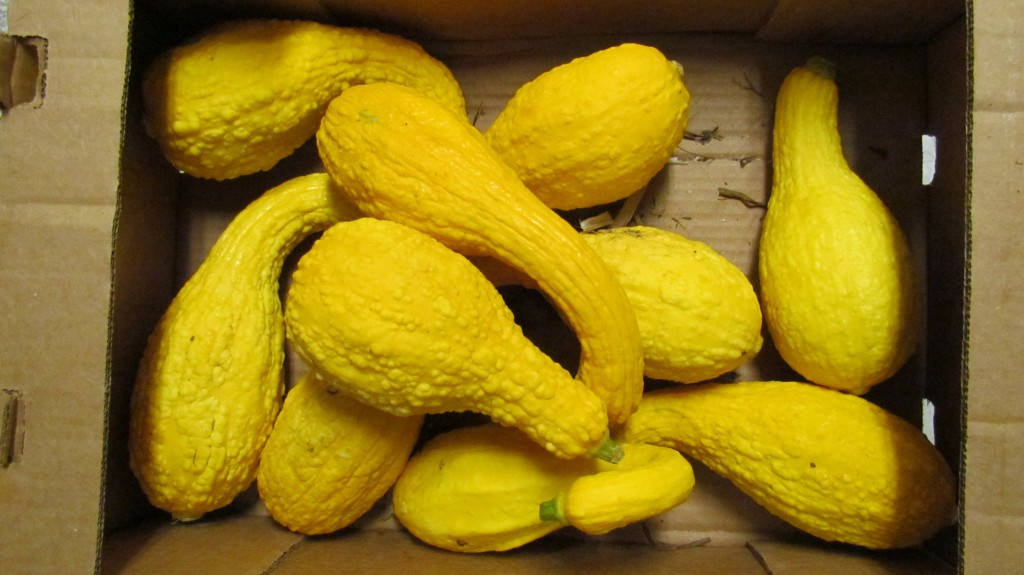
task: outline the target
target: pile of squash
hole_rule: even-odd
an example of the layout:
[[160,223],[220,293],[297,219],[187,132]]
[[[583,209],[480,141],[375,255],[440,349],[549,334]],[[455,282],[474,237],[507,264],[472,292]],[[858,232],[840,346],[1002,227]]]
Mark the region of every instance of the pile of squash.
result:
[[[512,549],[566,526],[597,535],[683,505],[695,483],[688,456],[724,476],[775,515],[822,539],[876,548],[912,547],[951,523],[956,505],[952,470],[920,430],[859,396],[901,367],[917,346],[920,300],[904,237],[892,215],[843,159],[836,122],[837,90],[829,63],[816,58],[789,74],[777,95],[773,141],[773,184],[760,244],[759,292],[739,269],[707,245],[666,230],[628,225],[581,233],[559,212],[608,204],[632,195],[661,170],[684,135],[689,101],[682,67],[651,46],[622,43],[557,66],[522,86],[484,134],[468,120],[460,87],[451,72],[414,42],[390,34],[301,21],[247,20],[223,24],[161,56],[147,71],[143,91],[146,127],[174,167],[197,178],[229,179],[270,168],[314,136],[324,171],[292,179],[267,191],[237,214],[154,328],[140,364],[131,403],[130,464],[151,504],[186,522],[229,504],[254,482],[273,519],[299,534],[329,533],[350,525],[390,492],[396,517],[412,535],[432,545],[464,553]],[[509,282],[541,292],[575,333],[581,349],[573,374],[527,339],[497,287]],[[754,357],[762,348],[762,318],[783,359],[807,381],[711,382]],[[467,411],[486,415],[490,423],[460,427],[420,441],[426,414]],[[284,260],[300,241],[319,236],[298,262],[283,304],[277,290]],[[287,389],[283,369],[286,338],[310,371]],[[644,392],[645,377],[674,384]]]

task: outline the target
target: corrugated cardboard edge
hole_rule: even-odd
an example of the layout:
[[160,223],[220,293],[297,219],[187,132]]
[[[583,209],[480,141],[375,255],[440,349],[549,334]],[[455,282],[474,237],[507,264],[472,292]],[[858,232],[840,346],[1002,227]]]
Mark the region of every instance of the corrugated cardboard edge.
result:
[[79,573],[94,570],[102,541],[104,428],[108,361],[111,243],[115,210],[128,32],[129,2],[79,3],[72,10],[62,1],[10,0],[9,33],[45,42],[45,94],[41,90],[34,101],[14,108],[0,120],[0,219],[3,232],[0,236],[0,282],[3,292],[0,330],[7,335],[0,357],[3,386],[18,393],[18,424],[24,439],[19,459],[0,472],[0,510],[5,528],[0,552],[0,571],[24,573]]
[[1002,573],[1021,572],[1019,536],[1024,525],[1024,494],[1017,488],[1023,471],[1019,455],[1024,447],[1024,396],[1018,389],[1020,359],[1024,353],[1024,296],[1020,288],[1024,275],[1020,254],[1024,253],[1024,238],[1020,232],[1020,215],[1024,210],[1024,79],[1019,64],[1024,48],[1020,40],[1024,35],[1023,1],[973,0],[969,11],[970,115],[968,119],[968,167],[969,171],[966,321],[968,340],[965,359],[966,408],[965,464],[968,471],[964,486],[964,509],[963,568],[965,573]]

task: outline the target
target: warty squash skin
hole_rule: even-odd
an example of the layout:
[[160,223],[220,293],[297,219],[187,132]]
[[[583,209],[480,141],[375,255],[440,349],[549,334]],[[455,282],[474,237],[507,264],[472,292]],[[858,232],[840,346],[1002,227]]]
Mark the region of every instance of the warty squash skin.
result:
[[676,448],[726,478],[776,516],[821,539],[880,549],[915,546],[952,522],[956,508],[954,476],[943,457],[916,427],[862,398],[808,383],[771,381],[727,384],[707,383],[650,392],[618,436],[622,442],[644,442]]
[[624,292],[608,268],[570,225],[529,191],[470,123],[410,89],[389,83],[352,87],[330,103],[317,137],[320,155],[329,174],[359,209],[368,215],[400,222],[434,237],[462,255],[489,255],[531,277],[573,328],[582,346],[577,378],[604,400],[611,425],[621,424],[636,407],[643,389],[643,362],[637,323]]
[[411,86],[455,113],[466,113],[461,89],[449,69],[410,40],[369,29],[337,27],[309,21],[256,19],[232,21],[216,26],[192,42],[174,48],[158,57],[146,71],[143,89],[146,128],[159,143],[167,159],[181,171],[198,177],[222,180],[269,169],[313,136],[329,100],[350,86],[370,82],[392,82]]
[[683,137],[688,118],[689,94],[683,82],[683,66],[669,60],[655,47],[626,42],[583,56],[549,70],[519,88],[485,133],[487,141],[503,160],[514,169],[525,185],[547,205],[555,209],[568,210],[615,202],[640,190],[666,163]]
[[[582,237],[614,274],[625,292],[638,322],[644,359],[644,374],[651,378],[682,383],[693,383],[708,380],[733,370],[754,357],[762,347],[762,318],[759,300],[749,280],[741,270],[705,243],[688,239],[680,234],[648,226],[628,226],[581,233]],[[489,257],[475,257],[470,260],[495,286],[516,285],[536,289],[535,283],[528,277]]]
[[398,417],[359,402],[326,385],[312,371],[290,389],[261,455],[257,478],[259,495],[273,518],[292,531],[307,535],[331,533],[350,525],[364,515],[392,486],[403,469],[418,438],[424,416]]
[[809,65],[796,68],[785,78],[777,97],[773,138],[773,182],[759,246],[759,279],[765,321],[774,342],[784,360],[805,378],[821,385],[860,394],[893,375],[909,358],[919,339],[921,311],[918,284],[905,237],[899,225],[882,201],[851,169],[844,158],[837,125],[838,89],[832,77],[834,72],[823,60],[813,60]]
[[502,425],[518,427],[546,449],[561,457],[595,456],[616,458],[615,445],[608,442],[607,417],[600,399],[526,339],[498,292],[466,259],[430,237],[401,224],[367,217],[331,226],[298,261],[287,296],[285,317],[289,338],[305,361],[324,377],[327,385],[377,408],[399,416],[446,412],[471,411],[486,414]]
[[278,281],[284,258],[303,238],[335,222],[357,216],[355,209],[336,193],[327,176],[321,173],[295,178],[269,190],[240,212],[223,232],[199,268],[182,287],[149,337],[132,393],[129,442],[130,465],[151,503],[181,520],[192,520],[226,505],[251,484],[257,471],[258,457],[280,407],[283,385],[284,329]]
[[749,280],[741,270],[705,243],[688,239],[679,234],[647,226],[633,226],[583,233],[583,238],[615,274],[626,293],[639,324],[644,357],[644,370],[647,377],[684,383],[692,383],[711,379],[735,369],[756,355],[762,347],[762,318],[759,301]]
[[471,553],[511,550],[571,524],[588,533],[601,533],[652,517],[684,501],[694,486],[692,469],[686,460],[672,449],[646,445],[623,445],[625,455],[618,465],[591,459],[564,460],[552,456],[516,430],[489,424],[455,429],[431,438],[409,461],[392,491],[395,516],[411,534],[429,545],[452,551]]

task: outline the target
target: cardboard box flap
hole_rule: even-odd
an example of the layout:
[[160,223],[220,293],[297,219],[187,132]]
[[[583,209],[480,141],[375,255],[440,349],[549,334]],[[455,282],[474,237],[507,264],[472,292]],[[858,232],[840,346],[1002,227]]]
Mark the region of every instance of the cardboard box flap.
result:
[[426,4],[412,0],[391,0],[383,3],[370,0],[334,0],[290,2],[286,0],[234,1],[218,3],[214,8],[192,1],[165,3],[149,0],[149,4],[165,18],[193,22],[198,11],[206,21],[222,18],[255,15],[308,18],[379,27],[420,38],[468,39],[521,38],[569,35],[686,32],[727,32],[760,33],[761,37],[773,40],[823,40],[841,42],[922,42],[964,12],[964,4],[955,0],[898,2],[894,3],[879,0],[856,2],[803,0],[706,0],[680,3],[669,0],[643,0],[638,2],[559,0],[544,2],[525,0],[496,3],[468,3],[457,0],[443,0]]
[[680,3],[669,0],[642,0],[638,2],[561,0],[542,2],[527,0],[493,3],[469,3],[453,0],[425,3],[414,0],[391,0],[384,2],[369,0],[327,0],[317,1],[262,0],[258,2],[235,0],[211,6],[194,0],[172,3],[146,0],[145,9],[154,11],[160,18],[196,24],[196,14],[202,14],[200,25],[219,19],[255,15],[329,20],[344,25],[363,25],[377,27],[418,38],[455,39],[529,38],[533,37],[620,33],[640,33],[694,31],[731,31],[754,32],[769,16],[777,0],[707,0]]
[[1024,238],[1020,232],[1020,215],[1024,210],[1024,75],[1019,67],[1024,50],[1020,40],[1024,35],[1024,1],[998,2],[975,2],[972,14],[971,63],[973,108],[970,113],[968,224],[970,243],[966,257],[970,272],[967,279],[967,344],[965,369],[969,376],[967,387],[967,428],[965,454],[969,468],[964,487],[965,534],[963,543],[965,572],[1006,573],[1021,570],[1020,549],[1015,541],[1024,526],[1024,494],[1016,488],[1023,469],[1018,455],[1024,444],[1024,398],[1019,391],[1020,359],[1024,353],[1024,295],[1019,287],[1024,279],[1024,266],[1019,255],[1024,252]]
[[637,545],[602,543],[570,537],[563,538],[553,537],[505,553],[461,554],[441,550],[416,542],[410,543],[407,533],[390,531],[345,531],[329,537],[304,540],[275,565],[274,575],[300,575],[337,571],[340,558],[344,558],[345,572],[370,573],[382,570],[398,573],[407,572],[422,575],[446,575],[454,573],[499,573],[513,575],[588,573],[610,573],[641,572],[647,575],[675,575],[681,572],[680,565],[685,565],[685,572],[694,575],[726,573],[764,573],[755,558],[743,547],[699,547],[683,549]]
[[415,0],[395,0],[388,2],[376,2],[372,0],[328,0],[323,3],[342,19],[353,17],[371,24],[385,22],[416,36],[452,39],[522,38],[615,33],[652,33],[690,31],[751,32],[757,29],[769,15],[775,0],[734,0],[683,2],[664,0],[644,0],[633,2],[623,2],[615,0],[555,0],[547,2],[524,0],[496,3],[480,3],[445,0],[424,4]]
[[105,545],[101,575],[152,575],[194,573],[242,573],[251,574],[266,573],[301,540],[301,536],[270,524],[269,518],[252,516],[227,516],[192,524],[151,523],[111,535]]
[[7,431],[15,441],[0,472],[0,516],[5,518],[4,540],[0,548],[0,571],[26,573],[88,572],[94,568],[101,530],[103,479],[112,236],[115,218],[130,13],[128,2],[67,4],[62,2],[11,0],[7,28],[17,48],[33,50],[35,79],[27,79],[38,90],[28,102],[17,102],[0,117],[0,333],[6,334],[0,350],[0,385],[6,396],[17,398]]
[[917,0],[898,2],[882,0],[863,0],[855,2],[839,0],[779,0],[775,10],[760,32],[760,37],[771,40],[792,41],[869,42],[889,43],[894,42],[923,42],[964,13],[964,3],[956,0]]

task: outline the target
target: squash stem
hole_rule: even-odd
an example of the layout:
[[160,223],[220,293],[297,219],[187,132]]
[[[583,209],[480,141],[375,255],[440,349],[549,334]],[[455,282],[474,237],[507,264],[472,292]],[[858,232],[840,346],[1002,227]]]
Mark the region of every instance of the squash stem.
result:
[[552,499],[542,502],[539,506],[539,519],[544,522],[551,521],[555,521],[565,525],[569,523],[565,515],[564,504],[564,493],[560,493]]
[[805,67],[818,75],[830,80],[835,80],[837,73],[837,66],[835,62],[824,57],[820,56],[813,56],[807,60]]
[[591,451],[589,455],[594,458],[599,459],[614,464],[618,463],[624,457],[624,451],[622,445],[613,439],[606,433],[601,443]]

